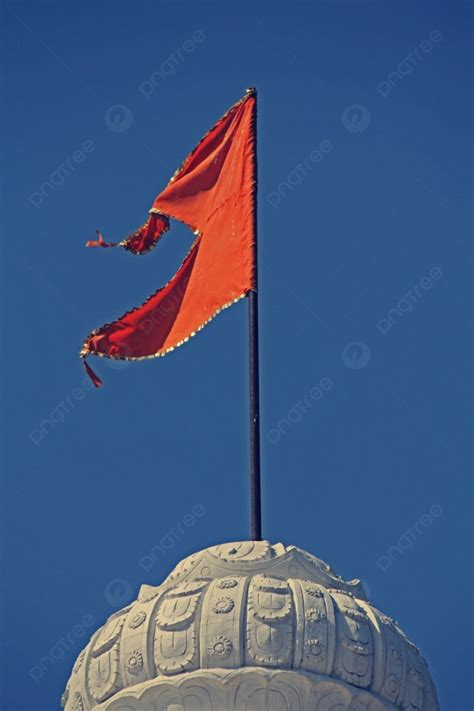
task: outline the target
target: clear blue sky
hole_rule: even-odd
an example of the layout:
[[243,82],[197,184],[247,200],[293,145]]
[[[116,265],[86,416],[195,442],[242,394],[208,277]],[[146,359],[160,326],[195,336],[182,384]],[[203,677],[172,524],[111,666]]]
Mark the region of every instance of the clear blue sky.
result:
[[[124,365],[90,359],[106,383],[102,391],[87,390],[78,352],[86,333],[140,302],[173,274],[192,240],[187,230],[175,223],[156,251],[139,259],[119,250],[85,250],[84,243],[99,226],[108,239],[119,239],[142,223],[152,200],[204,132],[252,84],[259,89],[259,186],[264,532],[269,540],[297,544],[331,563],[343,577],[362,577],[375,604],[399,621],[430,662],[444,711],[468,711],[474,702],[470,681],[472,636],[470,432],[471,374],[471,209],[472,89],[471,2],[316,1],[312,2],[29,2],[3,2],[4,179],[3,302],[8,304],[4,343],[6,473],[3,486],[3,522],[6,544],[2,580],[2,711],[55,710],[75,657],[107,615],[136,595],[141,583],[158,584],[179,559],[204,546],[248,537],[246,301],[228,310],[183,348],[163,359]],[[201,504],[206,511],[184,530],[183,518]],[[162,549],[151,562],[142,560],[157,543]],[[181,525],[173,546],[160,543]]]

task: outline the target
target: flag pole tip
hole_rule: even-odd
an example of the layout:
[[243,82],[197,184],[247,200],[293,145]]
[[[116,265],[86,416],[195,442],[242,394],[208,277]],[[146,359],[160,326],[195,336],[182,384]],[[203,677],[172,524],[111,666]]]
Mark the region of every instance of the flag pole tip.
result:
[[257,92],[256,87],[248,87],[246,90],[246,94],[249,95],[256,95]]

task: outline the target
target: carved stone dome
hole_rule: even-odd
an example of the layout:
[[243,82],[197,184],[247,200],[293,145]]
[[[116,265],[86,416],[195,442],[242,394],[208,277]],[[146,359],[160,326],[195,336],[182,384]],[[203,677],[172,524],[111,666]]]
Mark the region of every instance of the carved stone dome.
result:
[[416,647],[408,640],[396,622],[368,603],[362,584],[357,580],[346,582],[321,560],[294,546],[247,541],[214,546],[184,559],[160,587],[142,586],[137,601],[111,616],[79,655],[62,701],[66,711],[233,711],[397,711],[437,711],[439,707],[426,663]]

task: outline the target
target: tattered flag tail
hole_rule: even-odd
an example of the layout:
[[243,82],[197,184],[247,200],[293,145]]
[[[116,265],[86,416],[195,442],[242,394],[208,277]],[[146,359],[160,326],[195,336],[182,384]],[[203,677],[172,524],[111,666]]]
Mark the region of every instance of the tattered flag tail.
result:
[[129,311],[119,318],[94,330],[84,342],[81,355],[133,360],[161,356],[187,341],[222,310],[255,289],[255,196],[256,188],[255,131],[256,97],[254,90],[249,90],[244,97],[229,110],[201,140],[153,203],[148,220],[141,228],[120,243],[106,243],[101,233],[97,242],[90,242],[89,246],[122,246],[134,254],[143,254],[153,247],[169,227],[169,218],[181,221],[195,232],[196,240],[179,270],[167,284],[153,294],[140,306]]
[[86,371],[91,380],[96,388],[99,388],[103,386],[103,382],[102,381],[93,370],[87,362],[85,358],[83,358],[83,364]]
[[165,232],[169,230],[169,220],[168,216],[161,213],[150,212],[148,220],[137,230],[125,239],[118,242],[106,242],[103,237],[101,231],[97,230],[98,240],[90,240],[86,242],[86,247],[100,247],[104,248],[117,247],[123,247],[127,250],[136,255],[142,255],[154,248]]

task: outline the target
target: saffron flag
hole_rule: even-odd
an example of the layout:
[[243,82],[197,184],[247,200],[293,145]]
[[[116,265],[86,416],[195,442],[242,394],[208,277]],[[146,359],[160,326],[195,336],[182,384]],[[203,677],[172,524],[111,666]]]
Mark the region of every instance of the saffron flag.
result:
[[[216,315],[255,288],[256,147],[255,142],[256,92],[248,89],[246,95],[230,109],[202,139],[155,200],[146,223],[126,239],[115,243],[106,243],[100,232],[98,241],[88,242],[86,246],[109,247],[121,246],[134,254],[143,254],[151,249],[168,229],[170,218],[183,222],[195,232],[196,239],[178,271],[166,285],[155,292],[140,306],[132,309],[116,320],[95,330],[86,338],[81,351],[82,358],[92,355],[117,359],[136,360],[164,355],[187,341]],[[84,361],[88,373],[97,387],[101,385],[101,381]]]

